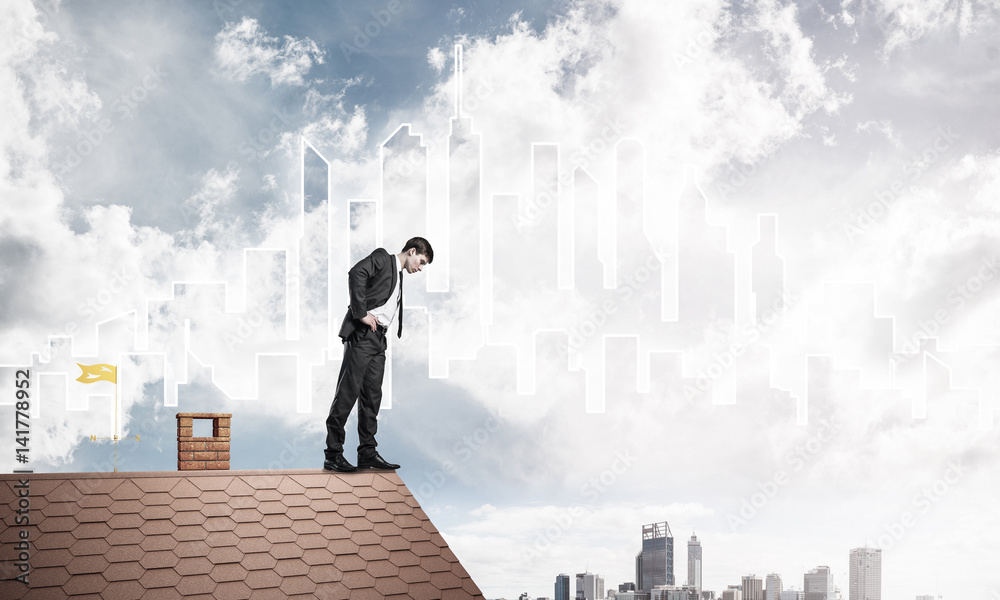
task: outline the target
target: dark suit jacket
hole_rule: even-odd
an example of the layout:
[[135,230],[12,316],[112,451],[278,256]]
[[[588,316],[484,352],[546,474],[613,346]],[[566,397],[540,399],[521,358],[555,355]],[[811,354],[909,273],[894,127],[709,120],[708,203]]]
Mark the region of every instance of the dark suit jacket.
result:
[[377,248],[368,256],[360,261],[349,270],[348,277],[350,304],[339,333],[340,338],[346,340],[356,329],[368,327],[359,321],[371,310],[387,302],[394,292],[398,277],[393,256],[382,248]]

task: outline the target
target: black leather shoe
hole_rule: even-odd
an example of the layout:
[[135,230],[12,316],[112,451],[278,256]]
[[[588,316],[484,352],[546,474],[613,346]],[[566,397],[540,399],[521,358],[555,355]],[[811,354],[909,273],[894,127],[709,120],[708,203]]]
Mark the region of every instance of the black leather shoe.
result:
[[325,460],[323,466],[324,470],[340,472],[354,472],[358,470],[355,466],[351,464],[341,455],[337,455],[333,460]]
[[389,470],[395,470],[400,468],[400,465],[387,462],[377,453],[370,458],[358,458],[358,469],[369,468]]

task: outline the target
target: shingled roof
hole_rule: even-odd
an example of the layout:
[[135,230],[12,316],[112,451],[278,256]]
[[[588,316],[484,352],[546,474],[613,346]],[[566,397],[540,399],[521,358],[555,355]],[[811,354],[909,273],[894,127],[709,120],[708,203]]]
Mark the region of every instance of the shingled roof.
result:
[[[479,589],[396,473],[377,471],[343,474],[314,470],[223,471],[0,475],[0,545],[5,580],[0,583],[0,598],[51,599],[56,598],[147,599],[394,598],[434,599],[483,598]],[[19,533],[26,528],[15,523],[19,500],[15,486],[23,477],[30,477],[29,586],[11,580]]]

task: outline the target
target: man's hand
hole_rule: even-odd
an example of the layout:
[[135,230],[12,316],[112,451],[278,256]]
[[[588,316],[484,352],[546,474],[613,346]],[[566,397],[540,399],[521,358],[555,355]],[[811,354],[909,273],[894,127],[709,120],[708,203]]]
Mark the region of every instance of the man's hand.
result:
[[361,321],[370,327],[371,331],[375,331],[376,329],[377,321],[375,317],[371,313],[367,313],[366,316],[361,319]]

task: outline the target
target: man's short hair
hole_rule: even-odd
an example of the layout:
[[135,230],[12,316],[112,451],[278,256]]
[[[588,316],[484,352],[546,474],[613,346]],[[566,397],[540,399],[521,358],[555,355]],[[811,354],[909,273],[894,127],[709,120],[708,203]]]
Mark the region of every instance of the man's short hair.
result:
[[424,237],[413,237],[407,241],[402,250],[403,252],[407,252],[409,249],[414,248],[417,254],[423,254],[427,259],[428,264],[433,263],[433,250],[429,242]]

